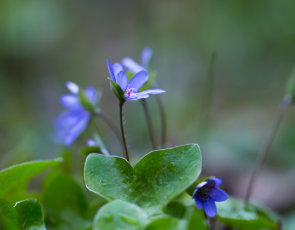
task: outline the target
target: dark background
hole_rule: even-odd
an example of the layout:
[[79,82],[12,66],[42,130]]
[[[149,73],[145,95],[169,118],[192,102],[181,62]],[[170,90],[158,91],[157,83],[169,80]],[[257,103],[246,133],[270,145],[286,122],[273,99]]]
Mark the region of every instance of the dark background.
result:
[[[100,107],[119,125],[119,115],[117,101],[110,91],[106,61],[119,62],[124,56],[130,56],[139,62],[141,50],[146,46],[150,46],[154,52],[153,67],[158,71],[157,82],[160,87],[168,92],[163,95],[168,119],[168,145],[173,146],[189,143],[199,143],[203,154],[203,175],[213,175],[223,178],[224,188],[232,195],[244,197],[246,186],[260,146],[269,127],[277,107],[284,95],[284,88],[295,62],[295,2],[291,0],[276,1],[258,0],[207,0],[197,1],[155,0],[149,1],[113,0],[107,1],[83,0],[49,0],[45,1],[33,0],[0,0],[0,169],[28,160],[53,158],[58,155],[62,147],[52,142],[53,129],[52,122],[62,109],[59,99],[62,94],[68,93],[64,83],[70,80],[85,88],[90,84],[103,91]],[[254,191],[254,198],[287,215],[295,208],[294,190],[295,186],[295,118],[295,107],[289,108],[271,148],[267,163]],[[129,149],[134,161],[151,150],[147,129],[142,108],[139,102],[130,102],[125,105],[125,127]],[[208,136],[204,124],[208,95],[207,78],[210,59],[213,52],[217,53],[216,72],[209,117]],[[96,120],[113,155],[121,155],[121,150],[113,134],[105,124]],[[151,108],[158,137],[160,137],[160,117],[154,95],[147,100]],[[90,130],[72,146],[71,150],[79,161],[78,148],[85,145],[87,137],[91,136]]]

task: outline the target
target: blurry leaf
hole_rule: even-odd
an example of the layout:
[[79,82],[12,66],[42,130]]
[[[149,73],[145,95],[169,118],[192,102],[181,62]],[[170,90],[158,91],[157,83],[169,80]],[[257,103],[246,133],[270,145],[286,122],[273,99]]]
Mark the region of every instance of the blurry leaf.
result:
[[89,154],[94,153],[101,153],[101,149],[97,146],[88,146],[86,147],[80,148],[79,151],[81,153],[84,155],[88,156]]
[[186,212],[187,211],[185,206],[180,202],[176,200],[172,201],[164,208],[164,213],[165,213],[176,218],[180,218],[179,219],[183,218]]
[[285,93],[286,95],[291,97],[294,102],[295,98],[295,69],[293,70],[292,71],[292,72],[287,83],[286,87],[286,91]]
[[43,217],[40,205],[36,199],[30,199],[22,201],[16,203],[15,208],[17,211],[19,215],[20,225],[20,229],[23,230],[33,230],[31,229],[38,230],[45,230],[45,226],[44,224]]
[[88,111],[89,113],[94,114],[95,112],[95,105],[93,105],[91,101],[88,97],[83,90],[79,90],[79,93],[78,93],[81,105],[85,108],[84,109]]
[[264,229],[262,228],[271,229],[277,229],[277,221],[270,219],[264,215],[259,215],[257,211],[252,204],[245,207],[244,201],[233,198],[229,198],[226,202],[217,202],[217,218],[222,222],[227,225],[235,228],[250,229]]
[[189,211],[188,215],[191,215],[187,217],[189,222],[187,230],[196,230],[194,229],[203,230],[207,230],[208,228],[206,224],[205,223],[205,218],[203,210],[198,209],[195,207],[190,207],[188,211]]
[[132,72],[128,71],[126,72],[128,79],[129,82],[132,78],[132,76],[133,78],[135,74]]
[[115,95],[118,99],[121,104],[125,99],[124,96],[124,93],[120,86],[115,82],[111,80],[110,79],[110,83],[111,89]]
[[138,205],[150,214],[153,213],[159,213],[166,204],[186,189],[199,175],[201,171],[201,155],[199,145],[185,145],[169,149],[154,151],[144,156],[137,164],[134,168],[123,158],[119,157],[108,157],[97,154],[91,154],[87,157],[85,165],[85,181],[88,189],[109,201],[118,200],[127,201]]
[[[145,229],[146,230],[183,230],[187,229],[187,222],[184,220],[176,219],[168,217],[161,217],[154,220],[150,223],[148,225]],[[196,225],[195,227],[197,227]]]
[[19,217],[17,212],[11,204],[10,204],[6,201],[0,198],[0,226],[2,226],[2,229],[7,230],[9,230],[14,227],[11,226],[13,226],[17,229],[18,229],[19,223]]
[[64,226],[68,226],[69,229],[86,229],[91,226],[91,222],[87,220],[88,206],[86,199],[82,190],[78,183],[74,181],[71,177],[65,174],[60,174],[51,180],[51,184],[49,185],[44,193],[43,201],[45,210],[47,215],[49,216],[52,223],[56,227],[64,225]]
[[146,224],[147,224],[147,220],[148,216],[146,212],[139,207],[133,204],[127,202],[121,201],[114,201],[107,204],[100,209],[95,218],[93,224],[93,229],[100,229],[107,230],[122,229],[139,230],[143,229]]
[[19,194],[24,192],[25,190],[27,181],[31,178],[35,176],[43,171],[48,168],[56,165],[62,162],[63,158],[55,158],[57,159],[49,160],[43,160],[28,162],[12,166],[12,167],[0,171],[0,197],[5,198],[3,199],[10,198],[6,200],[10,201],[14,199],[13,198],[10,193],[15,194]]
[[154,80],[157,75],[157,72],[155,71],[149,73],[149,78],[147,82],[142,86],[138,92],[140,92],[146,90],[151,89],[152,84]]
[[100,133],[95,132],[93,135],[94,139],[101,151],[101,153],[107,156],[109,156],[110,155],[108,150],[104,142],[99,134]]

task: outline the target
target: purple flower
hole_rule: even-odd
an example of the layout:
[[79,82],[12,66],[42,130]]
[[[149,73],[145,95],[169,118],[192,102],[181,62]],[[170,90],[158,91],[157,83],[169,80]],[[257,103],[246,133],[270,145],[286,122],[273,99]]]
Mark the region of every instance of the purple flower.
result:
[[[72,82],[67,82],[66,85],[69,90],[73,94],[67,94],[62,96],[60,101],[63,106],[68,109],[68,110],[61,113],[54,123],[55,128],[57,134],[55,138],[58,143],[63,143],[68,146],[72,144],[85,129],[87,126],[91,118],[91,114],[81,105],[79,95],[79,86]],[[91,86],[86,88],[85,93],[94,106],[97,102],[97,98],[95,89]]]
[[211,178],[204,181],[197,185],[192,197],[195,201],[197,208],[202,209],[203,207],[205,212],[209,217],[214,218],[216,215],[217,211],[216,207],[215,202],[219,202],[227,200],[228,196],[225,192],[217,188],[222,182],[223,181],[219,178]]
[[138,92],[140,89],[145,83],[149,78],[149,74],[144,70],[142,70],[138,72],[132,77],[130,81],[129,81],[127,76],[123,69],[123,67],[118,63],[114,63],[112,66],[109,61],[110,60],[107,60],[109,72],[111,77],[111,80],[119,85],[123,92],[123,94],[124,100],[128,100],[128,101],[141,99],[144,98],[148,98],[150,93],[151,94],[157,94],[166,92],[166,91],[159,89],[151,89]]
[[139,64],[132,59],[128,57],[123,58],[122,61],[123,66],[129,71],[133,73],[137,73],[143,70],[147,71],[148,69],[148,65],[152,56],[153,51],[152,50],[151,48],[147,47],[145,48],[144,48],[141,54],[141,64]]

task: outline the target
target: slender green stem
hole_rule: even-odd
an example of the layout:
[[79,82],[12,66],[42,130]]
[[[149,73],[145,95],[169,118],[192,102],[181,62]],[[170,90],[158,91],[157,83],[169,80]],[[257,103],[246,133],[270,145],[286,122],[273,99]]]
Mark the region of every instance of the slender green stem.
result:
[[129,157],[126,143],[124,130],[123,123],[123,103],[119,102],[120,116],[120,122],[121,130],[122,138],[124,146],[126,157],[126,158],[129,163]]
[[210,221],[207,215],[203,209],[204,213],[204,214],[207,224],[208,230],[211,230],[210,223]]
[[247,190],[245,201],[246,205],[248,203],[255,183],[261,171],[266,159],[273,140],[282,120],[287,109],[291,103],[291,98],[287,97],[285,97],[282,101],[272,123],[270,128],[262,145],[259,152],[256,165],[253,171]]
[[109,126],[112,130],[118,139],[121,144],[123,144],[122,141],[120,131],[113,122],[107,115],[108,114],[104,114],[106,113],[100,109],[96,111],[97,116],[98,116],[104,120]]
[[[157,94],[156,96],[156,100],[160,111],[161,117],[162,129],[162,133],[161,144],[162,148],[166,148],[167,136],[167,125],[166,114],[164,104],[162,98],[160,94]],[[157,85],[155,81],[153,83],[153,88],[157,88]]]
[[154,130],[151,117],[149,108],[146,100],[144,99],[141,100],[144,110],[145,116],[147,121],[149,134],[153,150],[154,150],[158,147],[157,146],[155,138]]

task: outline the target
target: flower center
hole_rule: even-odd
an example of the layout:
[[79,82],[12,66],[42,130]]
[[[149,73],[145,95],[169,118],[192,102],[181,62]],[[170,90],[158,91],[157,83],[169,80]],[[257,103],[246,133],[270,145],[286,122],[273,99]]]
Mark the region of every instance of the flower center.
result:
[[205,201],[209,200],[212,197],[208,194],[214,190],[214,187],[211,187],[205,186],[200,188],[199,188],[196,195],[200,200]]
[[134,98],[138,96],[138,94],[135,90],[134,88],[130,88],[129,89],[130,85],[128,85],[126,90],[124,94],[125,98]]

